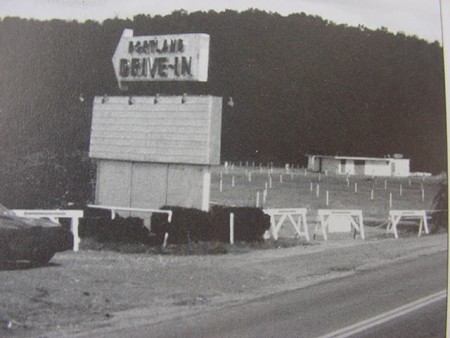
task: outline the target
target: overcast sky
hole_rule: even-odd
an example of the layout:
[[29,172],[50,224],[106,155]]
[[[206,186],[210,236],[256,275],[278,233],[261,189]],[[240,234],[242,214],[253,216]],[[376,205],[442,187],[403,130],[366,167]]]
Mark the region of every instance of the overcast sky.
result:
[[184,9],[189,12],[214,10],[219,11],[230,9],[241,11],[250,8],[255,8],[287,15],[291,13],[300,12],[319,16],[337,23],[344,23],[356,26],[360,24],[373,29],[383,26],[393,33],[401,31],[409,35],[415,35],[430,41],[441,40],[440,5],[438,0],[208,0],[109,0],[0,0],[0,17],[17,16],[24,18],[33,18],[42,20],[55,18],[70,20],[84,21],[88,19],[102,21],[108,18],[132,18],[135,14],[164,15],[169,14],[175,10]]

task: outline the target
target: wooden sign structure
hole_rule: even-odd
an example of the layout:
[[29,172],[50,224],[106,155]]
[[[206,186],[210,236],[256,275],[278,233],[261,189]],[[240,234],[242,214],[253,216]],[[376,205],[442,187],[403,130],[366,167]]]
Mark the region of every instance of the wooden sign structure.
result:
[[424,227],[426,234],[429,234],[429,230],[428,225],[426,211],[424,210],[390,210],[389,215],[389,222],[387,228],[387,232],[393,232],[396,240],[398,237],[398,231],[397,227],[401,219],[419,219],[419,224],[418,237],[420,237]]
[[362,239],[365,239],[362,210],[352,210],[330,209],[318,209],[318,215],[320,220],[320,224],[317,224],[314,232],[314,236],[319,227],[321,227],[321,231],[326,241],[328,239],[327,232],[351,232],[351,228],[354,227],[354,238],[356,235],[356,231],[360,232]]
[[[178,96],[167,96],[156,94],[152,96],[134,96],[94,97],[89,156],[97,162],[96,205],[113,206],[123,214],[146,218],[148,213],[139,213],[138,209],[157,209],[163,206],[176,206],[209,210],[209,204],[211,173],[211,166],[220,164],[220,152],[222,109],[222,98],[211,96],[193,96],[185,94]],[[172,81],[208,81],[209,43],[210,38],[208,34],[178,34],[168,35],[134,36],[133,31],[125,28],[112,59],[115,72],[120,88],[124,90],[124,84],[131,82]]]
[[[305,237],[308,242],[310,240],[309,235],[306,217],[307,209],[305,208],[296,208],[294,209],[282,208],[280,209],[264,209],[263,211],[270,216],[271,223],[270,232],[272,237],[276,240],[278,239],[278,233],[287,218],[299,237]],[[297,217],[297,220],[294,218]]]
[[[123,207],[156,209],[165,205],[178,206],[208,210],[210,192],[211,166],[220,164],[220,149],[222,98],[210,96],[142,96],[132,98],[132,102],[126,97],[95,97],[94,102],[90,144],[90,157],[95,159],[97,163],[96,204]],[[140,213],[132,213],[138,217]]]

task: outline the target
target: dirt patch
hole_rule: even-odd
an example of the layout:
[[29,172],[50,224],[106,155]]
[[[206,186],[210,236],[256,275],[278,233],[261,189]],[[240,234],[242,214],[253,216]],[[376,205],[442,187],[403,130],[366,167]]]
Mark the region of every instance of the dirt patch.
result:
[[153,253],[127,254],[108,251],[97,251],[83,250],[77,253],[67,252],[57,254],[50,264],[40,267],[31,267],[21,263],[16,266],[5,266],[0,269],[0,336],[5,335],[12,337],[56,337],[95,327],[111,327],[120,321],[143,318],[148,322],[161,320],[167,316],[180,315],[181,311],[202,311],[209,308],[238,302],[275,292],[302,287],[326,278],[348,274],[389,262],[447,249],[447,234],[440,234],[420,237],[412,236],[398,240],[370,238],[365,241],[349,238],[341,238],[326,242],[318,240],[307,245],[267,250],[246,250],[232,249],[227,255],[194,255],[190,256],[162,255]]

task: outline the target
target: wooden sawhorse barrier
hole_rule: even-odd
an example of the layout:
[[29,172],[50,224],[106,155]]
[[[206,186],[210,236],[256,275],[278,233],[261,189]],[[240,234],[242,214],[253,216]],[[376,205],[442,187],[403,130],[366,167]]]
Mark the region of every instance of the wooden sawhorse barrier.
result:
[[393,232],[396,240],[398,237],[398,233],[397,226],[402,218],[415,219],[419,219],[420,221],[419,226],[418,237],[420,237],[424,227],[425,229],[425,233],[429,235],[429,231],[426,212],[425,210],[390,210],[389,215],[389,222],[387,228],[387,232]]
[[355,231],[354,234],[354,239],[356,236],[356,231],[360,232],[362,238],[364,241],[365,237],[362,210],[350,210],[328,209],[318,209],[318,215],[321,223],[316,225],[313,238],[315,238],[316,231],[317,231],[320,225],[322,233],[325,240],[327,240],[327,233],[329,229],[329,218],[333,216],[333,215],[337,215],[342,216],[348,220]]
[[60,218],[70,218],[71,222],[70,229],[73,235],[73,251],[76,252],[79,250],[79,245],[80,241],[78,228],[79,226],[79,218],[82,218],[84,216],[84,212],[81,210],[33,210],[15,209],[11,211],[16,215],[20,217],[33,218],[48,218],[58,223]]
[[[305,237],[308,242],[310,240],[308,230],[307,222],[306,218],[307,208],[296,208],[290,209],[286,208],[278,209],[271,209],[264,209],[263,212],[270,216],[271,225],[270,230],[271,235],[276,241],[278,238],[278,233],[281,227],[284,223],[286,219],[289,219],[291,224],[299,237]],[[296,215],[298,217],[296,221],[295,219]],[[278,220],[275,219],[279,216]]]

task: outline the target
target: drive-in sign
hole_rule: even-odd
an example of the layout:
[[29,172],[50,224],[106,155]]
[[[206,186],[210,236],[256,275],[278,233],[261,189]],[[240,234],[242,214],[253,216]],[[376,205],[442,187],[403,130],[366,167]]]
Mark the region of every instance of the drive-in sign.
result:
[[209,34],[184,34],[168,35],[146,36],[133,36],[133,30],[125,29],[119,42],[113,57],[113,64],[117,79],[119,83],[129,81],[207,81],[208,72],[209,50]]

